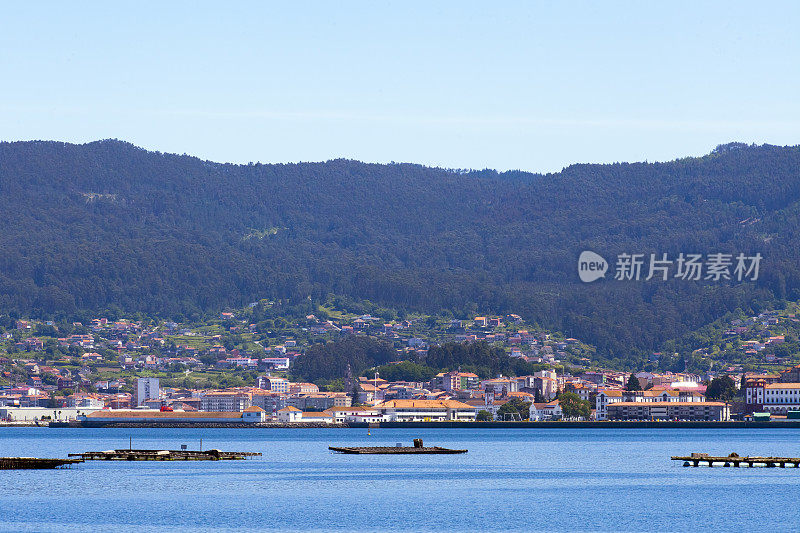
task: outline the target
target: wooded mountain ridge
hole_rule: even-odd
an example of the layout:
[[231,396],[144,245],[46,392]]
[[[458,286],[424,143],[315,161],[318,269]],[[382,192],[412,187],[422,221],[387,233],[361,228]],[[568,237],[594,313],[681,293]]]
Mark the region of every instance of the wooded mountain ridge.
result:
[[[800,294],[800,148],[729,143],[704,156],[659,163],[580,164],[552,174],[450,170],[410,164],[368,164],[343,159],[317,163],[236,165],[213,163],[193,157],[148,151],[120,141],[106,140],[80,145],[45,141],[0,143],[0,311],[35,316],[70,316],[109,309],[188,318],[265,298],[322,299],[331,292],[403,310],[445,311],[464,317],[480,313],[519,313],[528,320],[590,343],[611,357],[634,358],[738,308],[751,311]],[[610,260],[621,253],[761,253],[764,257],[757,282],[612,281],[613,274],[591,285],[579,282],[576,261],[582,250],[594,250]]]

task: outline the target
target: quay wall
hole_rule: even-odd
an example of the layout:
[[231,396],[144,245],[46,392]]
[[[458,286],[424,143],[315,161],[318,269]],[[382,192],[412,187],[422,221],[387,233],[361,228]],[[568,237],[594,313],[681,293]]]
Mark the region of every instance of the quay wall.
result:
[[[646,421],[550,421],[526,422],[380,422],[379,428],[410,428],[473,429],[676,429],[773,429],[777,428],[800,429],[800,420],[785,421],[747,421],[706,422]],[[120,422],[51,422],[48,426],[53,428],[76,427],[141,428],[245,428],[249,429],[288,428],[298,429],[321,428],[367,428],[371,426],[367,423],[328,424],[324,423],[206,423],[184,423],[166,422],[162,423]]]
[[[768,428],[800,428],[800,420],[793,421],[765,421],[761,422],[729,421],[721,422],[705,421],[566,421],[510,422],[496,421],[476,422],[380,422],[380,428],[418,428],[477,429],[481,428],[528,429],[534,428],[543,429],[668,429],[672,428],[691,429],[716,429],[720,428],[737,429]],[[351,423],[349,427],[368,428],[368,423],[359,424]]]
[[240,428],[244,429],[265,428],[342,428],[349,427],[345,424],[330,424],[318,422],[294,423],[255,423],[233,422],[228,423],[222,422],[111,422],[89,421],[72,421],[68,422],[51,422],[48,427],[55,428],[63,428],[67,427],[76,428],[82,427],[87,428]]

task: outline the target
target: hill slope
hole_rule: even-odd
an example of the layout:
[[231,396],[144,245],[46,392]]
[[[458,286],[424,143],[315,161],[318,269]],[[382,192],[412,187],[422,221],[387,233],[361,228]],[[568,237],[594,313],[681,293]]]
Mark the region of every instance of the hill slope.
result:
[[[264,298],[322,298],[332,292],[400,308],[476,312],[514,312],[597,345],[602,351],[623,356],[649,349],[722,316],[725,312],[787,297],[800,298],[798,235],[800,228],[800,147],[724,145],[705,157],[650,164],[574,165],[557,174],[475,172],[460,173],[408,164],[378,165],[345,160],[281,165],[236,165],[211,163],[192,157],[149,152],[120,141],[102,141],[81,145],[52,142],[0,143],[0,250],[0,310],[42,315],[68,314],[111,307],[164,315],[197,314]],[[766,257],[757,283],[638,282],[606,281],[582,285],[575,269],[579,252],[593,249],[612,261],[618,253],[760,252]]]

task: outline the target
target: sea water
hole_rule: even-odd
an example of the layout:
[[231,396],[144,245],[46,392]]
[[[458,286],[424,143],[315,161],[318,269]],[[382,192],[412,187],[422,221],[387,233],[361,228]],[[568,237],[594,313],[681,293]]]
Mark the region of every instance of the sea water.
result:
[[[373,429],[368,437],[366,429],[98,429],[0,428],[0,456],[66,457],[68,453],[124,448],[162,449],[198,448],[231,451],[261,452],[264,456],[242,461],[196,462],[89,462],[58,470],[0,471],[0,531],[282,531],[305,530],[332,531],[689,531],[800,530],[800,468],[685,468],[669,456],[697,453],[800,457],[800,429]],[[418,436],[428,445],[469,449],[462,455],[348,455],[330,453],[328,445],[408,445]]]

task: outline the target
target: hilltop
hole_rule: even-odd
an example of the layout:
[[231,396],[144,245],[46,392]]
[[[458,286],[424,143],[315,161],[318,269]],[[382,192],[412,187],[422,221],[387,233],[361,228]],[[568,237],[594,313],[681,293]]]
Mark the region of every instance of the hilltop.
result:
[[[234,165],[213,163],[193,157],[147,151],[124,142],[109,140],[79,145],[45,141],[0,143],[0,212],[4,213],[0,244],[0,311],[22,316],[80,317],[92,312],[139,313],[190,320],[265,298],[323,302],[331,293],[404,311],[448,314],[469,319],[479,310],[501,314],[518,312],[529,322],[589,342],[610,360],[637,360],[645,353],[735,311],[753,315],[783,299],[800,299],[800,250],[795,236],[800,228],[800,148],[728,144],[703,157],[668,162],[570,166],[559,173],[543,175],[521,172],[457,171],[406,164],[378,165],[342,159],[320,163]],[[594,250],[608,259],[622,253],[761,253],[765,259],[756,282],[611,281],[583,284],[577,279],[576,260],[582,250]]]

